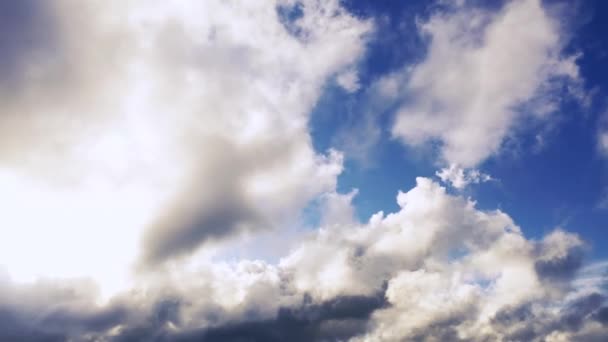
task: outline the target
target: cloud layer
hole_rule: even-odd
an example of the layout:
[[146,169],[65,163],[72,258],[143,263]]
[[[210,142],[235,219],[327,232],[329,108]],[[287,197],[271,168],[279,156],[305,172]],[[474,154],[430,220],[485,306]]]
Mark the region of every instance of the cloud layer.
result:
[[[0,5],[0,115],[0,269],[0,340],[39,341],[490,341],[598,341],[608,333],[606,263],[583,265],[587,245],[576,235],[557,228],[538,240],[527,238],[506,212],[478,209],[474,200],[453,194],[430,178],[418,177],[414,187],[397,195],[397,211],[377,213],[361,223],[353,205],[358,190],[340,194],[337,183],[345,164],[340,150],[314,151],[308,119],[327,82],[333,79],[347,92],[356,93],[364,86],[356,72],[374,24],[347,11],[338,0],[214,1],[195,2],[62,0],[50,3],[28,0]],[[491,177],[471,168],[495,153],[524,116],[543,118],[551,111],[555,83],[578,81],[574,59],[562,57],[560,27],[538,0],[511,1],[497,13],[459,5],[432,16],[419,27],[429,39],[428,54],[420,63],[380,79],[371,94],[399,103],[392,134],[410,146],[439,141],[442,162],[450,165],[435,174],[458,190]],[[319,205],[319,226],[278,242],[294,247],[274,261],[251,258],[220,258],[215,251],[246,234],[256,237],[267,231],[280,236],[299,224],[300,216],[312,204]],[[382,134],[371,123],[364,133]],[[257,249],[274,249],[272,245],[260,244]]]
[[387,215],[378,212],[365,224],[332,224],[323,227],[275,265],[266,262],[244,260],[231,263],[212,263],[196,270],[173,269],[160,272],[128,291],[117,295],[104,305],[95,304],[95,287],[86,282],[56,283],[48,281],[21,287],[5,279],[2,284],[3,326],[0,337],[29,336],[33,338],[124,341],[129,340],[181,340],[236,341],[247,339],[256,341],[311,340],[395,341],[402,340],[449,340],[478,341],[497,340],[562,341],[570,340],[593,341],[608,332],[604,294],[606,264],[580,269],[585,246],[577,236],[557,229],[538,241],[526,239],[508,215],[499,211],[479,211],[470,200],[447,194],[444,188],[427,178],[418,178],[415,188],[396,196],[401,210]]

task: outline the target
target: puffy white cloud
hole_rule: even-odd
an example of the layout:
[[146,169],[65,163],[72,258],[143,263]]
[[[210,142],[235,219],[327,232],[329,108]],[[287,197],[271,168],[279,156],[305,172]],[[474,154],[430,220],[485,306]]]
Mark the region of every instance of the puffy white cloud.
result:
[[[137,257],[141,265],[150,266],[193,253],[201,244],[248,231],[258,231],[287,225],[308,202],[320,194],[334,191],[343,156],[335,150],[320,155],[314,151],[308,129],[308,116],[327,79],[348,71],[365,49],[365,34],[372,28],[371,23],[354,17],[342,8],[338,1],[284,1],[256,3],[209,1],[202,3],[168,3],[164,1],[94,2],[64,1],[38,6],[27,1],[6,10],[23,11],[24,20],[6,22],[6,35],[32,34],[34,45],[18,44],[7,46],[14,62],[11,78],[1,81],[10,91],[0,92],[3,107],[0,114],[0,182],[5,190],[0,197],[4,214],[0,224],[0,256],[13,276],[25,280],[41,275],[94,276],[113,289],[125,286],[130,268]],[[297,19],[282,15],[281,9],[292,10],[302,11]],[[31,257],[30,248],[45,256],[45,263]]]
[[391,132],[405,143],[414,146],[433,141],[439,142],[442,158],[449,163],[454,163],[466,167],[471,167],[499,151],[502,142],[524,118],[546,118],[554,109],[554,95],[556,81],[576,81],[579,77],[573,58],[560,56],[564,42],[560,33],[559,22],[545,9],[539,0],[516,0],[507,3],[499,13],[463,6],[455,6],[449,11],[433,15],[429,20],[420,24],[420,32],[429,39],[428,52],[423,61],[412,67],[408,66],[402,71],[389,76],[381,82],[386,95],[399,98],[402,103]]

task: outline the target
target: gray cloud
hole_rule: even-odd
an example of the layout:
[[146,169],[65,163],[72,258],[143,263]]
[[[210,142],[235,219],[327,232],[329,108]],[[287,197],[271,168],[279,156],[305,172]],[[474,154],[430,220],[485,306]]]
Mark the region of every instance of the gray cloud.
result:
[[549,282],[571,280],[582,265],[584,258],[584,247],[578,238],[564,233],[560,231],[557,231],[544,238],[539,246],[539,257],[534,266],[536,271],[540,278]]
[[144,264],[153,265],[176,256],[190,253],[201,244],[211,239],[218,239],[233,234],[239,230],[239,225],[250,224],[261,224],[261,220],[256,218],[255,210],[246,200],[242,187],[243,178],[252,167],[243,163],[234,147],[229,142],[215,141],[204,145],[214,154],[207,156],[205,163],[196,174],[191,183],[186,183],[187,188],[182,191],[180,196],[168,210],[166,216],[161,218],[146,232],[143,249],[144,253],[142,260]]
[[540,260],[535,263],[535,268],[540,277],[548,279],[549,281],[556,280],[570,279],[574,276],[576,272],[581,266],[583,262],[583,254],[579,249],[574,251],[570,251],[567,256],[558,259],[544,260]]

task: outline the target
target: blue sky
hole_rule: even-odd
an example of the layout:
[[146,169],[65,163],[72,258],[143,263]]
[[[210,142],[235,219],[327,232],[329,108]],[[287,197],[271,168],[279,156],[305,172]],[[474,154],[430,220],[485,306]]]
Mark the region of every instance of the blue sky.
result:
[[190,341],[221,342],[344,341],[354,342],[433,341],[604,341],[608,335],[608,164],[608,3],[600,0],[449,0],[421,1],[371,0],[166,1],[162,0],[18,0],[0,2],[0,288],[0,341]]
[[[605,114],[608,76],[605,65],[608,60],[608,43],[605,38],[608,29],[602,14],[606,12],[606,4],[601,1],[567,3],[572,16],[560,20],[571,36],[564,52],[581,54],[576,63],[579,68],[588,104],[582,104],[564,94],[549,127],[536,127],[519,131],[515,142],[498,155],[491,156],[480,165],[480,169],[497,179],[493,182],[473,185],[462,193],[477,200],[479,208],[492,209],[499,208],[509,213],[522,228],[527,236],[538,238],[557,226],[580,233],[592,246],[591,259],[600,259],[608,257],[608,250],[601,247],[607,236],[608,210],[599,208],[608,182],[606,160],[597,150],[597,135],[598,123]],[[434,6],[426,2],[406,2],[380,1],[374,4],[364,1],[348,1],[346,6],[364,17],[382,17],[369,50],[359,63],[361,87],[356,93],[348,93],[333,84],[328,84],[312,116],[311,125],[315,147],[319,152],[340,143],[335,137],[342,130],[349,130],[366,115],[366,91],[373,81],[408,64],[414,64],[424,58],[426,41],[415,33],[416,27],[415,20],[425,17]],[[433,177],[437,167],[436,156],[429,156],[429,151],[413,151],[390,137],[390,127],[395,108],[386,108],[377,122],[377,129],[383,132],[382,136],[372,148],[365,161],[358,160],[356,156],[347,161],[346,169],[339,179],[339,188],[344,191],[354,188],[360,189],[355,202],[359,217],[365,220],[378,210],[395,209],[396,189],[408,189],[413,185],[415,176]],[[540,133],[545,134],[542,147],[537,146],[536,136]],[[502,2],[481,2],[483,6],[499,7]]]

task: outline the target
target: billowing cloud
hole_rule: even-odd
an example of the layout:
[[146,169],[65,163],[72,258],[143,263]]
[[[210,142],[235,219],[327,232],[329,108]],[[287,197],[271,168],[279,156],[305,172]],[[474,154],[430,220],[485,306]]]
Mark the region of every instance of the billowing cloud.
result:
[[136,339],[171,340],[237,341],[247,338],[258,341],[309,340],[395,341],[402,340],[459,340],[476,341],[499,340],[559,341],[607,333],[604,287],[606,265],[580,266],[583,242],[575,235],[557,229],[539,242],[525,238],[507,214],[499,211],[480,211],[470,200],[448,194],[443,187],[426,178],[418,178],[415,188],[398,194],[399,211],[385,215],[378,212],[366,224],[332,222],[307,239],[275,265],[262,261],[214,262],[194,270],[173,268],[149,275],[146,281],[100,305],[95,303],[95,287],[90,283],[43,282],[25,288],[5,279],[0,292],[4,315],[11,324],[0,330],[7,336],[37,336],[61,340],[70,337],[94,340],[123,341]]
[[[347,11],[338,0],[216,1],[195,2],[62,0],[50,3],[30,0],[0,7],[0,32],[0,102],[0,295],[0,340],[47,341],[338,341],[467,340],[592,341],[608,334],[607,264],[584,265],[585,243],[576,235],[557,228],[539,240],[527,238],[509,215],[501,210],[480,210],[472,199],[452,194],[430,178],[418,177],[414,187],[397,195],[397,211],[376,213],[366,222],[359,221],[353,201],[358,191],[340,192],[336,183],[344,167],[343,154],[338,150],[314,151],[309,130],[309,116],[327,81],[336,81],[346,92],[357,93],[363,86],[356,67],[374,24]],[[410,145],[439,140],[446,167],[436,176],[458,189],[490,178],[472,167],[495,152],[524,113],[517,108],[522,105],[543,117],[553,103],[547,97],[556,79],[578,79],[573,59],[562,58],[559,26],[536,0],[510,2],[497,14],[463,7],[433,16],[420,27],[430,39],[428,57],[412,68],[381,79],[372,90],[401,103],[392,133]],[[243,234],[258,236],[263,232],[294,238],[290,249],[275,261],[246,258],[218,258],[212,248]],[[310,204],[319,206],[319,227],[289,235],[299,216]],[[371,123],[361,130],[362,137],[383,134]]]
[[392,131],[394,135],[408,145],[418,145],[429,142],[438,142],[442,158],[447,162],[470,168],[499,151],[502,142],[511,134],[512,130],[526,118],[542,119],[555,109],[555,92],[561,82],[577,82],[578,70],[572,57],[562,57],[564,43],[559,21],[544,8],[539,0],[518,0],[509,2],[497,13],[464,5],[453,8],[448,11],[431,16],[429,20],[420,24],[420,31],[429,41],[427,55],[420,63],[382,79],[386,95],[399,98],[402,104],[397,113]]
[[[7,69],[14,75],[6,81],[13,92],[2,92],[0,165],[0,184],[6,189],[0,197],[3,210],[12,214],[2,217],[1,260],[22,260],[28,264],[9,267],[18,279],[31,279],[37,274],[84,276],[92,269],[101,278],[119,278],[135,261],[145,269],[193,253],[203,244],[250,231],[275,229],[291,222],[311,199],[323,193],[334,191],[338,174],[343,170],[340,152],[315,153],[308,130],[308,116],[326,81],[336,74],[346,72],[364,51],[366,34],[372,25],[349,14],[335,1],[273,2],[243,4],[207,1],[199,4],[170,4],[163,1],[82,3],[68,0],[39,6],[29,1],[7,7],[7,12],[24,17],[5,22],[3,53],[9,57]],[[51,267],[35,265],[18,246],[27,245],[48,256]],[[300,16],[285,17],[282,12],[299,10]],[[38,245],[27,237],[36,235],[46,241]],[[104,254],[107,248],[113,249],[111,263]],[[120,272],[106,267],[121,264]],[[66,235],[77,245],[65,243]],[[55,246],[61,246],[62,253],[54,253]]]

